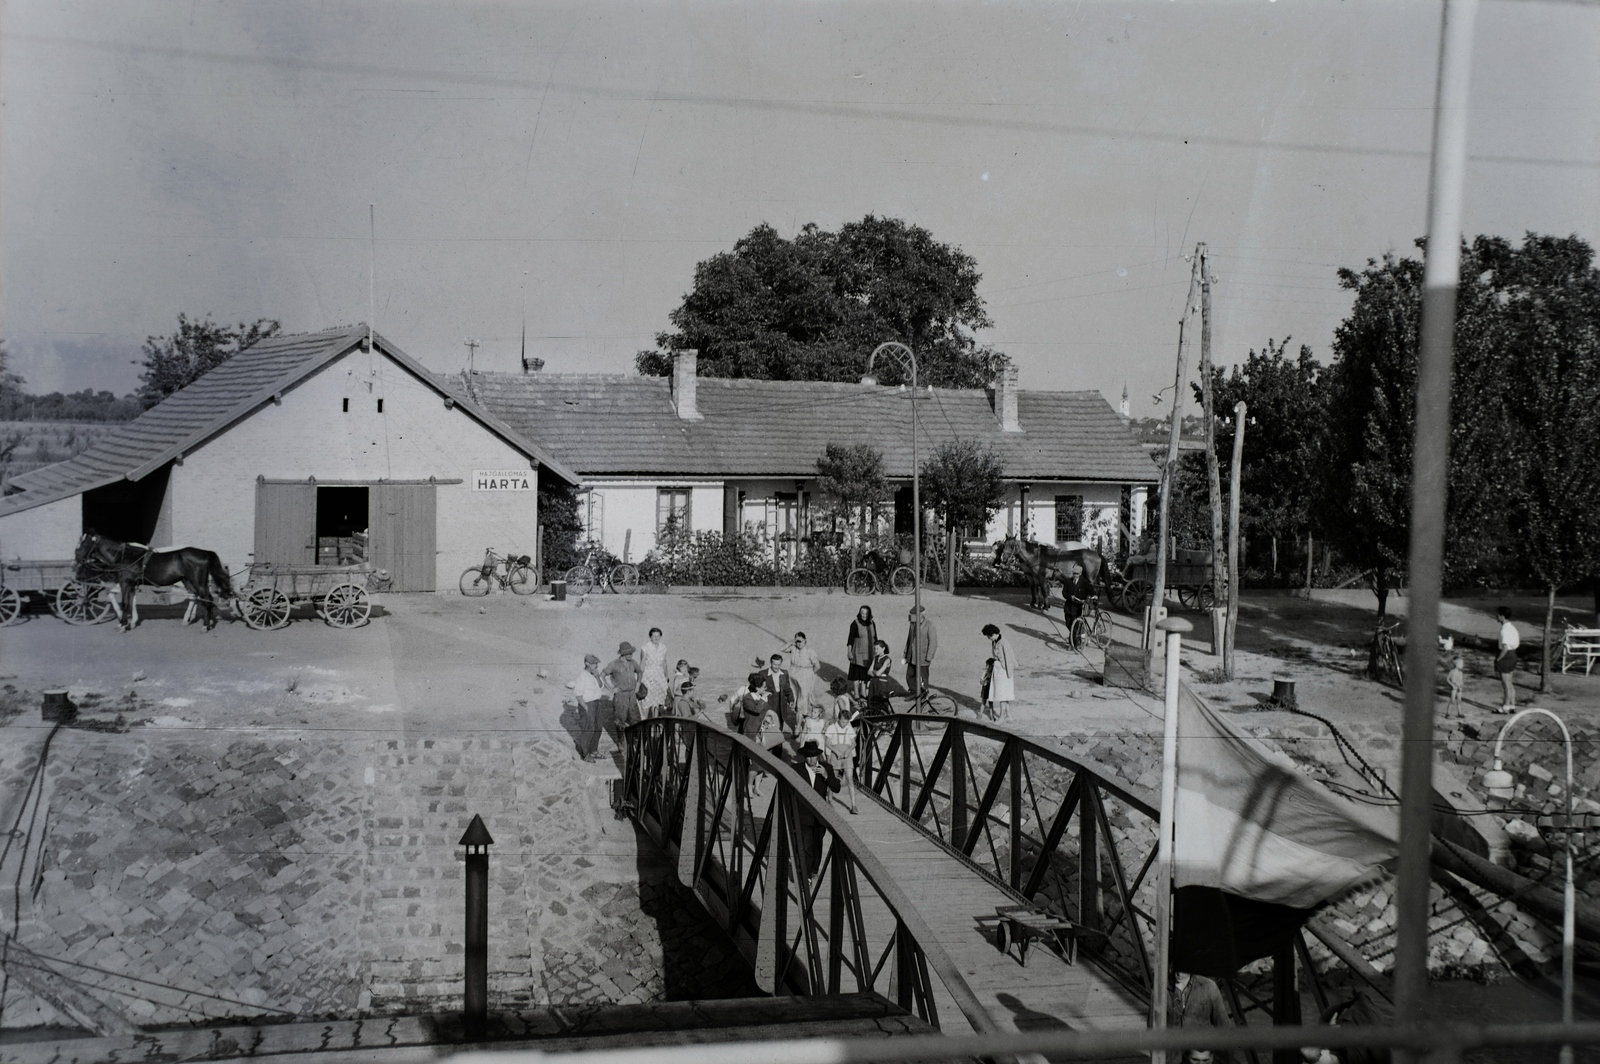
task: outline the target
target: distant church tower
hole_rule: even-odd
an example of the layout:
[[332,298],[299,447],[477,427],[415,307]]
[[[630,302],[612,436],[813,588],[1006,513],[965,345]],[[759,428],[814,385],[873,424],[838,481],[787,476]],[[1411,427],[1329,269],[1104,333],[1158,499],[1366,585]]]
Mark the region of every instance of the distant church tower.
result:
[[1130,421],[1129,391],[1125,382],[1119,407],[1119,412],[1121,419],[1125,422]]

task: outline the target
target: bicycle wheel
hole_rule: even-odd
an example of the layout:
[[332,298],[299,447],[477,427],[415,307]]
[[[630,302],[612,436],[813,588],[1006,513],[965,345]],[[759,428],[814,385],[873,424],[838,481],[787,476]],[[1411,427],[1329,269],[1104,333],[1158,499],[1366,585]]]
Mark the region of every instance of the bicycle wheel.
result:
[[537,589],[538,581],[531,567],[523,565],[513,567],[508,577],[508,581],[510,588],[514,594],[527,595],[533,594]]
[[1073,650],[1082,650],[1091,637],[1091,625],[1085,617],[1079,617],[1072,622],[1069,634],[1069,642]]
[[613,592],[621,594],[632,594],[638,591],[639,575],[637,566],[625,563],[612,568],[609,575],[609,586]]
[[493,582],[492,570],[484,566],[469,568],[463,572],[458,582],[461,593],[465,596],[472,597],[482,597],[487,595],[492,588]]
[[583,596],[591,592],[595,585],[595,573],[589,566],[580,564],[567,570],[564,576],[569,595]]
[[877,580],[875,574],[868,568],[857,568],[851,570],[847,575],[845,582],[845,589],[848,595],[861,596],[877,593]]
[[890,590],[897,595],[905,595],[913,593],[916,587],[916,579],[914,571],[908,566],[900,566],[893,570],[890,579]]
[[1089,637],[1095,646],[1102,650],[1106,649],[1111,641],[1111,631],[1109,622],[1104,614],[1097,613],[1089,629]]

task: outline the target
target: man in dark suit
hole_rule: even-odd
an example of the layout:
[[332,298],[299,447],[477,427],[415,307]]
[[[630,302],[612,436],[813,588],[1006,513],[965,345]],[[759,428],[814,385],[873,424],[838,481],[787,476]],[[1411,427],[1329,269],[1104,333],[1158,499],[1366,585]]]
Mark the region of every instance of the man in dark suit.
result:
[[[796,770],[825,802],[842,788],[834,768],[824,760],[821,746],[813,740],[805,744],[799,751],[801,761]],[[797,819],[804,865],[809,875],[815,873],[820,863],[823,838],[823,823],[804,805],[799,805]]]
[[790,738],[798,731],[798,686],[790,675],[783,667],[784,659],[781,654],[773,653],[770,658],[764,676],[765,687],[769,694],[770,703],[769,707],[777,712],[782,726]]

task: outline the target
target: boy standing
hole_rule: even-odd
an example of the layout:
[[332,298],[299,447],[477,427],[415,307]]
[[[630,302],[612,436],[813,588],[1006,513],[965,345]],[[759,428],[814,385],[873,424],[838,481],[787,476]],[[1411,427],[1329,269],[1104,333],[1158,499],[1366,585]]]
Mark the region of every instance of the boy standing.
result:
[[1453,658],[1451,668],[1447,675],[1447,682],[1449,689],[1449,702],[1445,714],[1446,718],[1460,718],[1462,714],[1462,701],[1464,685],[1464,660],[1462,655],[1458,653]]

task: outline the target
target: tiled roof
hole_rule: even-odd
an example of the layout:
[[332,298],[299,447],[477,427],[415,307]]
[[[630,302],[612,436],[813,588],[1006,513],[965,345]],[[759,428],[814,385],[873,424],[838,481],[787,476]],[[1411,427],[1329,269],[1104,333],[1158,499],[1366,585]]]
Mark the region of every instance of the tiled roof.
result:
[[[861,384],[697,378],[697,408],[703,420],[678,419],[667,378],[624,376],[477,373],[470,376],[470,395],[512,425],[537,438],[581,475],[620,474],[809,477],[828,442],[869,443],[883,451],[888,475],[905,478],[911,471],[911,403],[907,390]],[[940,443],[959,437],[989,445],[1002,460],[1007,478],[1153,483],[1158,479],[1157,467],[1099,392],[1018,391],[1020,432],[1002,432],[988,391],[939,389],[919,400],[919,457],[925,460]],[[460,375],[447,379],[459,392],[465,385]]]
[[[26,510],[123,479],[138,480],[225,429],[325,365],[355,348],[368,335],[365,324],[316,333],[273,337],[257,343],[169,397],[134,420],[102,437],[83,453],[71,459],[20,475],[7,482],[7,495],[0,499],[0,516]],[[462,408],[512,445],[566,479],[575,481],[575,475],[517,430],[467,400]],[[438,378],[383,337],[375,335],[377,348],[445,395]]]

